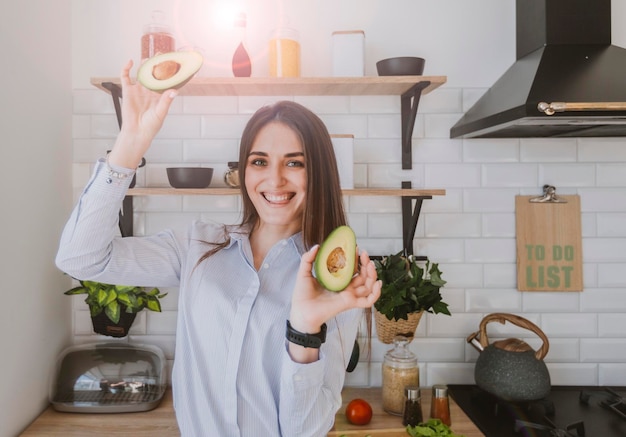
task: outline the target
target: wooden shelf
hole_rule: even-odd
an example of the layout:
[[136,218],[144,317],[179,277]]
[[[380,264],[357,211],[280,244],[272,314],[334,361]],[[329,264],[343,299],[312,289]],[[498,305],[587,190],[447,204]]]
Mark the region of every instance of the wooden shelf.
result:
[[[128,190],[127,195],[132,196],[184,195],[240,195],[239,189],[233,188],[225,188],[181,189],[166,187],[137,187]],[[353,189],[343,189],[342,194],[348,196],[387,196],[410,197],[422,197],[443,196],[446,194],[445,189],[404,189],[400,188],[396,189],[392,188],[357,188]]]
[[[257,78],[221,78],[199,77],[193,78],[179,90],[180,95],[185,96],[271,96],[280,95],[289,96],[293,95],[298,96],[313,95],[320,96],[343,95],[402,95],[412,90],[418,83],[429,82],[427,86],[421,90],[421,94],[426,94],[446,83],[446,76],[373,76],[371,77],[272,78],[267,77]],[[121,89],[120,79],[113,77],[95,77],[91,79],[92,85],[106,92],[111,93],[111,84]]]

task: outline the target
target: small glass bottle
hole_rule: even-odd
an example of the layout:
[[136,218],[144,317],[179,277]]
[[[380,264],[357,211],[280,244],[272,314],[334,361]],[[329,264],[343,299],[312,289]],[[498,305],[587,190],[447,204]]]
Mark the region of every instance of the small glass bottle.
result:
[[404,390],[406,386],[419,386],[419,369],[416,356],[407,348],[409,341],[405,336],[398,336],[394,338],[394,348],[388,351],[385,356],[382,367],[382,399],[383,409],[387,412],[391,414],[402,416],[404,407]]
[[251,60],[245,46],[246,32],[247,22],[245,13],[239,13],[235,21],[235,26],[239,33],[239,43],[233,55],[232,62],[232,70],[235,77],[250,77],[252,69],[251,64]]
[[239,188],[240,184],[238,169],[238,161],[232,161],[228,163],[228,171],[224,175],[224,182],[229,186],[235,188]]
[[403,416],[403,425],[415,426],[422,422],[423,422],[423,416],[421,402],[421,394],[419,386],[407,386],[405,389],[405,400]]
[[160,54],[175,51],[175,41],[169,27],[165,23],[165,13],[162,11],[156,10],[152,12],[152,22],[144,27],[144,32],[141,38],[141,62],[158,54]]
[[449,426],[451,425],[450,408],[448,394],[448,389],[446,385],[438,384],[432,386],[432,395],[430,417],[432,418],[439,419],[445,424]]

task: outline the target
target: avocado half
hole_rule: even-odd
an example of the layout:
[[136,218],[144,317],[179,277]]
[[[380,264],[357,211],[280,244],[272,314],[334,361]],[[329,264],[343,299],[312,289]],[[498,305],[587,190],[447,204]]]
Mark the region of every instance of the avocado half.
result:
[[198,51],[175,51],[156,55],[146,60],[140,67],[137,74],[137,80],[145,87],[151,90],[159,92],[174,88],[179,88],[189,81],[193,76],[201,67],[203,63],[203,57]]
[[348,285],[357,269],[356,238],[354,231],[348,226],[344,225],[334,229],[320,246],[314,264],[314,270],[316,278],[323,287],[330,291],[336,292],[344,290]]

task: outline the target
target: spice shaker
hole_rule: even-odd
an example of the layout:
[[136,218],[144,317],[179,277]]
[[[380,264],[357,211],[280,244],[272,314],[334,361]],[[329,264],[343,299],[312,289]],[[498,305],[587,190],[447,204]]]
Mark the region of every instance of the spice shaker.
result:
[[404,407],[404,391],[406,386],[419,386],[419,370],[417,358],[408,348],[409,343],[409,339],[403,336],[396,336],[394,339],[394,348],[388,351],[385,356],[382,367],[382,399],[383,409],[387,412],[395,415],[402,416]]
[[405,389],[405,400],[403,416],[403,425],[415,426],[422,422],[423,422],[423,416],[421,402],[421,394],[419,386],[407,386]]
[[440,419],[445,424],[449,426],[451,425],[450,408],[448,394],[448,389],[446,385],[438,384],[432,386],[431,412],[430,413],[430,418]]
[[143,34],[141,38],[141,62],[158,54],[160,54],[175,51],[175,41],[170,29],[165,23],[165,13],[162,11],[156,10],[152,12],[152,22],[145,26]]
[[229,186],[235,188],[239,188],[240,184],[238,169],[238,161],[232,161],[227,163],[228,169],[224,175],[224,182]]

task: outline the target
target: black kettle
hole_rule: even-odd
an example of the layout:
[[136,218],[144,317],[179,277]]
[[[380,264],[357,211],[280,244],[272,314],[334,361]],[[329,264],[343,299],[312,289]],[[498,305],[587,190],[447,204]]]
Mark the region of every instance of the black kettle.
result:
[[[528,320],[516,315],[504,313],[493,313],[484,317],[480,324],[480,330],[470,335],[466,340],[479,350],[480,354],[477,360],[475,368],[475,382],[482,389],[502,399],[509,401],[528,401],[542,399],[550,393],[551,384],[549,372],[543,359],[547,354],[549,347],[548,339],[540,328]],[[490,343],[486,331],[486,325],[492,321],[497,321],[503,324],[507,321],[532,331],[542,339],[543,344],[538,351],[533,350],[528,344],[521,340],[511,338]]]

